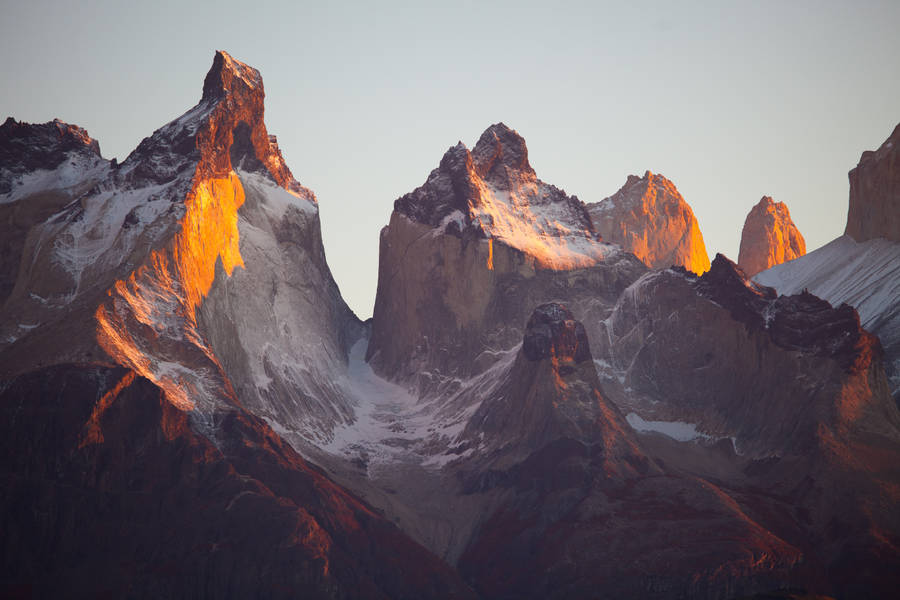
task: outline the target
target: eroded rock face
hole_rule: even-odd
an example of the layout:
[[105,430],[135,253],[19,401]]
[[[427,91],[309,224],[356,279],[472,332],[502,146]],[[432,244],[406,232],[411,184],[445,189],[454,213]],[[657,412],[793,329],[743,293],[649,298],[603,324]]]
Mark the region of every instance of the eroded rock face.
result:
[[587,443],[604,442],[609,450],[610,470],[621,470],[623,457],[638,453],[628,434],[630,429],[617,409],[603,397],[584,327],[563,304],[548,303],[536,307],[526,325],[521,348],[502,385],[483,401],[466,426],[466,435],[479,448],[471,460],[475,464],[488,460],[491,470],[514,464],[550,443],[564,438]]
[[878,238],[858,243],[848,235],[844,235],[799,259],[772,268],[757,275],[756,280],[760,283],[777,289],[780,294],[797,294],[805,289],[836,306],[846,303],[856,308],[864,329],[878,336],[885,351],[886,368],[895,399],[900,403],[900,243]]
[[[700,430],[714,437],[731,437],[740,452],[762,456],[804,451],[815,444],[821,423],[840,428],[844,412],[837,407],[860,404],[844,415],[853,421],[869,410],[894,423],[896,407],[884,406],[887,387],[881,360],[881,348],[877,338],[861,328],[855,309],[845,305],[835,308],[808,293],[778,297],[773,289],[750,283],[735,264],[718,254],[709,272],[699,279],[683,271],[669,270],[643,277],[626,291],[608,322],[613,359],[632,394],[617,400],[626,412],[633,410],[646,420],[695,422]],[[808,398],[807,412],[797,412],[793,405],[795,397]],[[857,388],[853,401],[847,399],[848,389]]]
[[774,202],[771,197],[764,196],[747,215],[742,232],[738,264],[749,277],[778,264],[803,256],[806,252],[805,240],[792,221],[788,208],[783,202]]
[[85,130],[58,120],[42,124],[19,123],[10,117],[0,128],[0,308],[12,292],[17,278],[26,237],[32,227],[44,221],[74,199],[88,190],[107,174],[109,163],[101,157],[98,143],[89,136]]
[[[171,401],[184,409],[210,414],[220,403],[239,403],[296,434],[293,443],[327,437],[334,425],[353,417],[336,373],[346,369],[348,347],[362,334],[362,326],[343,301],[324,259],[316,198],[293,178],[264,122],[264,86],[259,72],[222,52],[216,53],[198,105],[142,141],[121,165],[111,165],[89,191],[31,230],[22,252],[28,256],[6,308],[9,319],[0,324],[3,372],[12,375],[44,363],[106,359],[134,370],[166,390]],[[74,342],[65,346],[52,343],[62,330]]]
[[875,151],[864,151],[857,166],[849,172],[850,187],[849,208],[845,233],[858,242],[862,242],[876,238],[883,238],[895,242],[900,242],[900,126],[899,124],[885,142]]
[[423,186],[397,200],[389,226],[381,231],[379,275],[372,334],[366,357],[377,371],[393,379],[415,381],[420,390],[431,390],[449,377],[467,377],[489,366],[498,354],[520,343],[523,327],[535,306],[553,300],[568,302],[573,310],[608,311],[619,292],[645,270],[638,261],[597,238],[583,202],[538,179],[528,161],[524,139],[501,123],[487,129],[471,153],[462,143],[450,148]]
[[[747,516],[727,493],[713,484],[679,476],[646,454],[617,407],[608,401],[600,387],[583,327],[560,303],[538,306],[529,320],[516,360],[502,376],[504,381],[486,397],[463,434],[477,450],[453,466],[471,493],[502,492],[460,558],[460,569],[485,597],[555,598],[580,597],[713,597],[723,588],[739,594],[777,587],[798,565],[802,552]],[[764,556],[760,561],[748,560],[747,556]]]
[[98,162],[101,157],[99,143],[88,135],[87,131],[77,126],[57,120],[42,124],[34,124],[19,122],[9,116],[0,128],[0,198],[9,201],[10,194],[27,185],[22,175],[56,170],[65,162]]
[[561,304],[549,303],[537,307],[527,323],[523,343],[523,352],[529,360],[536,361],[546,358],[553,357],[578,363],[591,359],[588,339],[583,325]]
[[621,189],[613,195],[599,202],[588,204],[588,210],[595,227],[604,240],[621,245],[626,251],[631,252],[651,268],[666,268],[674,265],[683,267],[698,274],[705,272],[710,264],[699,225],[691,209],[672,182],[661,175],[647,171],[642,178],[631,174]]
[[[207,76],[200,104],[144,140],[122,164],[100,165],[105,170],[78,197],[30,228],[22,250],[25,257],[0,323],[0,408],[4,438],[3,530],[20,550],[3,555],[3,580],[49,596],[77,589],[87,596],[306,596],[326,598],[367,597],[471,596],[454,572],[298,456],[296,447],[327,439],[334,425],[354,417],[342,387],[349,345],[362,335],[362,326],[343,302],[324,259],[316,198],[293,179],[263,121],[263,83],[257,71],[219,51]],[[59,169],[34,187],[40,192],[59,189]],[[92,181],[92,171],[74,168],[73,181]]]
[[[808,516],[800,534],[810,540],[808,554],[826,568],[835,588],[846,594],[857,585],[871,589],[892,585],[891,569],[880,556],[886,551],[878,532],[899,530],[900,522],[894,515],[872,508],[871,497],[894,496],[896,473],[888,465],[900,455],[900,414],[890,396],[878,339],[861,328],[855,310],[845,305],[836,308],[808,293],[778,297],[773,289],[754,284],[730,261],[717,255],[709,272],[700,278],[675,269],[647,275],[627,289],[609,321],[613,359],[629,393],[613,398],[625,413],[633,412],[647,421],[691,423],[709,441],[729,439],[740,456],[753,459],[756,466],[745,472],[767,489],[783,489]],[[880,565],[855,584],[853,571],[860,562]],[[850,539],[861,539],[868,558],[851,558]],[[845,528],[831,529],[827,524],[834,520],[849,524]],[[858,459],[869,455],[871,462]]]

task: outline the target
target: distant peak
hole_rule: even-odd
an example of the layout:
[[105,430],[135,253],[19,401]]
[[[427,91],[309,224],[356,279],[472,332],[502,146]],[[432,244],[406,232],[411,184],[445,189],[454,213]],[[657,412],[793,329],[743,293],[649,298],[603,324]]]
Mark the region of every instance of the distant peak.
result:
[[748,277],[752,277],[761,272],[776,265],[803,256],[806,252],[805,240],[793,221],[787,206],[784,202],[775,202],[770,196],[763,196],[747,215],[742,231],[738,261],[738,265],[744,270]]
[[258,70],[234,58],[226,52],[221,50],[216,52],[212,66],[204,81],[202,100],[219,99],[236,92],[252,92],[263,93],[263,85],[262,78]]
[[56,119],[47,123],[37,124],[17,121],[10,116],[0,127],[0,195],[10,192],[10,175],[37,170],[51,170],[56,168],[72,153],[87,157],[90,161],[101,159],[99,144],[82,128]]
[[485,177],[500,165],[504,166],[512,170],[527,173],[534,175],[534,171],[529,163],[527,147],[524,138],[504,123],[500,122],[490,126],[482,134],[472,152],[474,163],[480,176]]

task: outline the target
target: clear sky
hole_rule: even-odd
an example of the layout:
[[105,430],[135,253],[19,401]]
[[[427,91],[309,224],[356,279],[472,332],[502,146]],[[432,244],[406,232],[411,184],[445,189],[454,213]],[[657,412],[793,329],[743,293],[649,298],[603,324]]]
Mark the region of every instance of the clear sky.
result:
[[448,147],[461,140],[471,147],[486,126],[501,120],[524,135],[537,176],[590,203],[615,193],[629,174],[662,173],[674,182],[697,215],[711,258],[718,250],[736,260],[744,216],[763,194],[786,202],[811,251],[842,234],[846,219],[849,172],[864,150],[877,148],[900,121],[900,1],[790,2],[490,2],[446,1],[376,2],[61,2],[3,0],[0,15],[0,116],[39,123],[57,117],[86,128],[100,143],[104,156],[123,159],[143,137],[196,104],[215,49],[223,49],[262,72],[267,93],[266,120],[297,179],[318,194],[327,259],[347,301],[363,319],[371,315],[377,278],[378,234],[389,218],[394,199],[422,184]]

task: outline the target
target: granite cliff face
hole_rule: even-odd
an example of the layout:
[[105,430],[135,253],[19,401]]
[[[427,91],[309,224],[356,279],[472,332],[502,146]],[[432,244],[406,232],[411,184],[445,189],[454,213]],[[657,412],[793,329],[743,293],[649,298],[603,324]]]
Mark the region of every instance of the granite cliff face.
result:
[[[833,305],[807,292],[780,297],[719,255],[710,268],[694,218],[670,182],[657,175],[634,178],[601,211],[603,219],[624,207],[621,232],[640,242],[653,271],[633,254],[601,238],[600,226],[583,202],[536,178],[523,138],[501,123],[488,128],[471,151],[461,144],[449,149],[422,186],[397,200],[380,242],[379,284],[373,321],[365,326],[346,307],[326,265],[315,195],[294,180],[264,122],[263,80],[255,69],[217,52],[199,104],[143,141],[123,163],[105,161],[85,131],[59,123],[31,126],[9,121],[0,128],[0,212],[15,258],[1,264],[6,294],[0,316],[0,528],[4,533],[0,595],[169,596],[201,597],[430,598],[671,597],[721,600],[794,587],[849,598],[887,596],[899,587],[900,411],[890,397],[880,343],[849,305]],[[858,300],[863,322],[889,340],[897,243],[882,239],[855,244],[866,251],[829,251],[826,290]],[[778,268],[809,263],[813,253]]]
[[779,586],[777,581],[795,571],[803,552],[754,520],[726,489],[684,474],[648,454],[620,411],[606,397],[599,384],[584,326],[562,305],[553,303],[538,306],[530,317],[515,360],[502,377],[503,383],[487,396],[468,424],[464,435],[478,450],[454,465],[470,494],[496,492],[501,500],[494,503],[459,559],[460,569],[486,597],[561,598],[602,596],[656,598],[687,597],[714,597],[726,589],[731,596]]
[[[220,405],[237,402],[293,434],[293,443],[326,438],[335,425],[352,418],[348,394],[335,383],[335,374],[346,370],[348,348],[362,333],[362,326],[344,303],[325,262],[315,196],[293,178],[264,122],[264,87],[258,71],[219,51],[206,78],[199,104],[140,143],[122,164],[94,166],[94,161],[70,175],[83,194],[28,232],[15,288],[5,304],[0,347],[4,373],[17,374],[37,365],[104,359],[132,369],[163,388],[172,402],[204,420]],[[7,204],[14,208],[30,206],[45,187],[26,197],[20,193]],[[62,346],[52,342],[62,330],[74,343]],[[96,150],[81,134],[76,140]]]
[[[880,418],[896,423],[895,407],[884,405],[886,388],[879,340],[861,328],[856,310],[846,304],[836,308],[808,293],[778,297],[774,289],[752,284],[735,264],[718,254],[709,272],[698,278],[684,271],[670,270],[645,276],[627,289],[609,320],[613,357],[631,394],[620,402],[646,420],[696,422],[698,429],[713,437],[732,439],[739,452],[760,457],[802,451],[813,443],[822,422],[838,428],[847,391],[857,389],[863,403],[846,414],[856,417],[858,411],[886,411]],[[798,412],[791,398],[807,398],[803,412]]]
[[783,202],[774,202],[769,196],[764,196],[751,210],[746,217],[742,232],[738,264],[745,273],[750,277],[773,266],[798,258],[806,253],[805,240],[793,222],[787,207]]
[[760,283],[776,288],[780,294],[794,294],[805,289],[835,305],[847,303],[858,310],[863,327],[880,338],[886,357],[886,368],[895,399],[900,403],[900,232],[900,176],[898,172],[897,146],[900,142],[900,125],[876,152],[865,151],[858,166],[850,171],[850,193],[846,234],[801,258],[760,273],[755,277]]
[[295,448],[328,438],[335,426],[353,418],[347,390],[340,387],[349,348],[364,330],[344,303],[325,263],[315,197],[293,179],[263,121],[263,86],[258,71],[218,51],[197,106],[148,137],[121,164],[105,162],[82,130],[56,123],[46,126],[4,125],[16,145],[33,138],[34,152],[8,151],[0,168],[12,191],[3,197],[3,209],[16,216],[52,196],[47,218],[28,217],[18,225],[25,233],[0,322],[0,405],[4,438],[2,528],[10,542],[2,559],[2,586],[43,596],[78,591],[85,596],[178,596],[367,597],[472,596],[457,574],[299,456]]
[[834,305],[848,304],[857,309],[863,328],[878,336],[885,352],[885,365],[894,396],[900,403],[900,243],[880,238],[858,243],[848,235],[844,235],[799,259],[772,268],[757,275],[754,279],[764,285],[776,288],[780,294],[794,294],[807,290]]
[[487,129],[471,152],[461,143],[449,149],[423,186],[396,200],[389,225],[381,231],[379,281],[367,359],[378,373],[399,381],[411,382],[422,392],[432,392],[445,381],[478,374],[521,340],[522,327],[535,306],[554,299],[572,303],[576,297],[599,313],[608,311],[620,291],[644,271],[640,263],[613,245],[603,243],[595,233],[584,204],[555,187],[538,180],[528,161],[524,139],[501,123]]
[[[726,470],[716,475],[738,487],[755,486],[784,492],[806,515],[804,522],[791,525],[769,521],[765,527],[802,548],[808,561],[830,572],[831,585],[847,593],[858,585],[883,586],[893,577],[885,554],[894,542],[882,540],[880,531],[896,531],[900,523],[893,515],[873,508],[885,498],[893,498],[896,469],[889,465],[900,456],[900,414],[892,401],[882,365],[882,351],[878,339],[861,328],[856,311],[845,304],[837,308],[812,295],[778,296],[773,289],[755,285],[732,263],[719,254],[708,273],[699,278],[681,269],[647,274],[626,290],[609,321],[612,361],[627,393],[611,395],[636,430],[671,432],[673,427],[692,430],[687,438],[707,445],[723,443],[736,454],[735,461],[747,461],[740,475]],[[749,494],[739,501],[751,514],[760,509],[761,498]],[[873,565],[865,576],[852,570],[861,562]],[[679,462],[678,453],[668,451],[666,462]],[[844,522],[844,529],[828,529],[828,522]],[[687,468],[701,473],[706,469],[693,462]],[[859,544],[859,555],[847,545]]]
[[650,268],[665,268],[674,265],[683,267],[698,274],[705,272],[709,267],[709,259],[698,223],[690,207],[678,191],[673,183],[661,175],[647,171],[642,178],[631,174],[621,189],[613,195],[599,202],[588,204],[588,210],[595,227],[604,240],[621,245],[623,249],[634,254]]
[[12,292],[19,269],[26,237],[33,226],[42,222],[89,189],[108,173],[109,163],[100,155],[99,144],[81,128],[58,121],[35,125],[18,122],[10,117],[0,128],[0,307]]
[[864,151],[856,167],[849,172],[850,187],[849,208],[845,233],[858,242],[863,242],[876,238],[883,238],[895,242],[900,242],[900,124],[876,151]]

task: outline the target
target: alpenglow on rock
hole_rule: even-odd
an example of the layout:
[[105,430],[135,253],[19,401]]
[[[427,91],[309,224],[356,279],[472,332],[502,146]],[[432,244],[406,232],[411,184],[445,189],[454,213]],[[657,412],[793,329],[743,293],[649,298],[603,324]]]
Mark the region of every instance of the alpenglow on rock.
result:
[[865,151],[856,167],[849,172],[850,187],[849,208],[845,234],[860,242],[880,237],[896,242],[900,242],[900,124],[898,124],[888,139],[875,151]]
[[806,254],[805,240],[793,222],[786,204],[782,202],[774,202],[771,197],[764,196],[748,213],[743,227],[738,264],[749,278],[773,266],[798,258]]
[[647,171],[642,178],[631,174],[622,188],[613,195],[599,202],[587,205],[594,226],[605,241],[616,243],[635,255],[650,268],[666,268],[673,265],[681,266],[700,275],[710,268],[710,263],[699,225],[690,207],[672,182],[661,175]]
[[521,341],[521,329],[535,306],[553,300],[567,301],[573,311],[581,308],[574,296],[601,302],[609,310],[620,292],[644,272],[643,264],[616,245],[604,243],[595,232],[584,202],[537,177],[528,160],[524,138],[501,122],[486,129],[471,152],[462,142],[448,149],[422,186],[396,200],[389,225],[381,231],[378,284],[367,360],[377,372],[395,381],[417,379],[423,386],[471,375],[486,367],[498,350],[508,350]]

